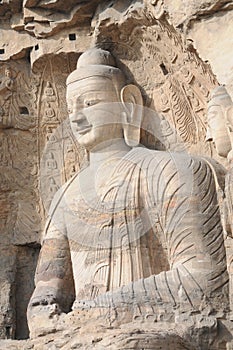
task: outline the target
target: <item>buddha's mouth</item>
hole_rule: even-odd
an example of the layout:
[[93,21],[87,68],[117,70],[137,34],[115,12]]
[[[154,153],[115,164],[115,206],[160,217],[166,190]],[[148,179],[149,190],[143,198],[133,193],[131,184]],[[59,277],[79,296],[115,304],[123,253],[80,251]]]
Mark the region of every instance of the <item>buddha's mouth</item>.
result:
[[92,129],[92,125],[88,124],[90,125],[86,125],[81,127],[77,127],[76,131],[80,134],[81,134],[81,135],[86,133],[90,131]]

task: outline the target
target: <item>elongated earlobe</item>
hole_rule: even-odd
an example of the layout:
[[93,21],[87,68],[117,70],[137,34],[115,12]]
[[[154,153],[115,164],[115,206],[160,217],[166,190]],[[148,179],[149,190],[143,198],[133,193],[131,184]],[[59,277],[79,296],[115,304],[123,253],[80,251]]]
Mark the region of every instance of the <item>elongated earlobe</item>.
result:
[[122,88],[121,93],[121,101],[125,109],[124,114],[124,126],[123,126],[125,141],[130,147],[134,147],[138,145],[140,141],[140,129],[142,120],[143,112],[142,114],[143,106],[143,102],[140,90],[137,86],[131,84],[126,86]]

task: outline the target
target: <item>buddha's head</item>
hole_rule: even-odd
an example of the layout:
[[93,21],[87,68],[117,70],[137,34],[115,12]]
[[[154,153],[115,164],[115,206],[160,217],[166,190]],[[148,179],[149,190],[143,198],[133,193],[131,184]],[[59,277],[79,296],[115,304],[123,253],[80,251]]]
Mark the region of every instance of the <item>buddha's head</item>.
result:
[[227,155],[231,148],[231,145],[227,129],[226,123],[226,119],[225,117],[227,109],[232,105],[231,99],[226,90],[224,86],[220,86],[212,91],[211,98],[208,104],[208,108],[207,119],[208,125],[206,137],[206,141],[214,141],[216,148],[218,154],[223,157],[227,157]]
[[77,69],[70,74],[67,80],[67,102],[70,121],[72,131],[78,142],[88,150],[92,151],[102,145],[109,141],[116,139],[124,139],[127,144],[132,147],[139,143],[142,114],[142,98],[139,89],[134,85],[127,85],[126,80],[121,70],[116,67],[114,59],[109,52],[98,48],[94,48],[88,50],[80,56],[77,65]]

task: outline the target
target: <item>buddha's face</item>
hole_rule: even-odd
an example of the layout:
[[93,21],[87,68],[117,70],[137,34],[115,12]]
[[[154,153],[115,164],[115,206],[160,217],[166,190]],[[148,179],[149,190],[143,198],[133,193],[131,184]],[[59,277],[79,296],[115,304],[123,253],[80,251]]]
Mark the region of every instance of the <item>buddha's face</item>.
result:
[[216,149],[218,154],[223,157],[227,157],[227,155],[231,148],[229,137],[228,135],[226,126],[224,113],[221,107],[221,106],[214,105],[209,107],[207,115],[208,126],[206,138],[207,141],[212,141],[215,143]]
[[121,118],[121,104],[117,95],[116,89],[110,79],[102,77],[92,77],[77,81],[68,85],[67,90],[67,102],[70,121],[72,131],[78,142],[88,150],[94,151],[105,146],[107,142],[116,139],[123,138]]

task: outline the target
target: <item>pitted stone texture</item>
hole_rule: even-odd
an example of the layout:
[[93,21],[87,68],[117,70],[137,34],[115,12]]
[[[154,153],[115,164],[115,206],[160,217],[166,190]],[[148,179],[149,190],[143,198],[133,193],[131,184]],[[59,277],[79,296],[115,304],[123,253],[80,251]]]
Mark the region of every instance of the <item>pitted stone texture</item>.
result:
[[187,1],[177,0],[171,1],[167,0],[163,0],[164,4],[164,8],[170,15],[171,19],[175,26],[185,25],[183,26],[189,25],[192,20],[197,20],[202,18],[202,17],[214,15],[217,11],[227,11],[233,9],[233,2],[226,0],[215,0],[211,1],[205,0],[195,0]]
[[220,83],[226,85],[229,93],[233,96],[233,60],[231,48],[233,44],[233,11],[226,12],[222,12],[214,14],[210,17],[204,18],[200,21],[194,21],[188,33],[188,37],[194,41],[194,45],[198,51],[203,60],[208,60]]
[[223,332],[217,341],[215,336],[216,326],[216,322],[210,318],[207,326],[207,319],[195,324],[192,324],[191,318],[182,324],[176,323],[149,323],[151,322],[141,323],[133,322],[120,327],[116,327],[109,326],[104,328],[101,320],[93,321],[91,327],[89,322],[80,325],[77,321],[77,317],[72,314],[66,322],[66,330],[61,330],[55,334],[51,334],[34,339],[25,341],[0,341],[1,350],[53,350],[57,349],[66,350],[74,349],[91,350],[93,349],[100,350],[106,349],[111,350],[120,350],[125,349],[130,350],[137,349],[160,350],[158,349],[174,350],[226,350],[227,335]]

